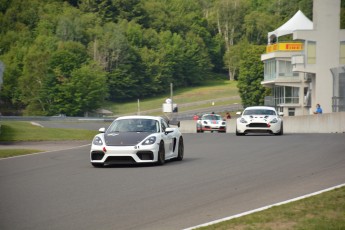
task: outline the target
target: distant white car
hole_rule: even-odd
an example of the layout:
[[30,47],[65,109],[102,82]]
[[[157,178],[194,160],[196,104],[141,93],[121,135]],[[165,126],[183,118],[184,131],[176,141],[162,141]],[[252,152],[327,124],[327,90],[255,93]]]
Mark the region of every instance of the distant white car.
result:
[[282,113],[278,114],[276,110],[272,107],[262,106],[254,106],[252,107],[248,107],[242,112],[244,113],[239,112],[236,114],[241,115],[238,119],[237,117],[236,126],[236,136],[244,135],[248,133],[268,133],[278,135],[283,135],[283,121],[281,117]]
[[212,131],[222,132],[226,133],[226,122],[220,115],[216,114],[205,114],[201,116],[201,118],[197,120],[196,125],[196,129],[198,133],[200,132],[209,131],[214,132]]
[[101,167],[107,164],[120,164],[143,163],[154,163],[161,165],[165,163],[165,160],[171,159],[182,160],[184,156],[184,144],[182,135],[178,128],[169,127],[169,125],[163,117],[147,116],[126,116],[115,119],[105,132],[105,128],[99,129],[100,133],[95,136],[92,142],[90,153],[90,158],[91,164],[95,167]]

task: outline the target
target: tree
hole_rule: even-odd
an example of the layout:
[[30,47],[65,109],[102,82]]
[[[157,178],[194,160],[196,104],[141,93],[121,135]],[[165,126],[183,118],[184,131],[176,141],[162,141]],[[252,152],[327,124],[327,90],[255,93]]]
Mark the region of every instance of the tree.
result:
[[[247,0],[219,0],[215,2],[214,8],[210,17],[211,22],[217,29],[218,34],[223,38],[226,50],[227,55],[225,63],[232,59],[229,56],[231,47],[241,40],[243,36],[243,23],[245,15],[249,8],[249,4]],[[231,72],[229,72],[229,80],[233,80],[235,78],[230,74],[234,74]]]
[[226,52],[224,56],[224,64],[225,66],[228,70],[229,76],[229,80],[235,80],[237,79],[237,75],[240,69],[240,63],[243,58],[243,54],[245,50],[248,46],[249,45],[248,41],[244,39],[244,40],[235,45],[231,46]]
[[263,79],[264,73],[264,68],[260,58],[260,55],[265,51],[265,46],[249,45],[243,54],[243,58],[240,64],[240,72],[238,80],[238,85],[240,96],[242,100],[242,104],[245,106],[263,105],[265,96],[269,95],[269,91],[260,84]]
[[46,111],[45,103],[43,98],[39,97],[41,90],[43,86],[44,79],[49,69],[49,64],[50,54],[52,50],[56,49],[56,42],[55,38],[51,37],[42,36],[38,36],[33,44],[29,48],[23,60],[23,71],[21,75],[18,80],[18,85],[21,91],[21,101],[27,105],[28,107],[27,113],[33,113],[37,110],[42,111]]
[[265,12],[251,11],[253,12],[251,12],[245,16],[244,22],[245,34],[246,39],[252,44],[262,45],[267,44],[267,32],[276,29],[276,22],[279,21],[279,17],[275,15],[271,15]]
[[87,64],[78,69],[75,69],[71,74],[71,78],[62,84],[59,88],[59,93],[53,100],[54,105],[55,109],[53,111],[71,116],[83,116],[85,112],[90,112],[95,110],[101,106],[108,93],[107,90],[105,73],[96,63],[90,63],[92,64]]

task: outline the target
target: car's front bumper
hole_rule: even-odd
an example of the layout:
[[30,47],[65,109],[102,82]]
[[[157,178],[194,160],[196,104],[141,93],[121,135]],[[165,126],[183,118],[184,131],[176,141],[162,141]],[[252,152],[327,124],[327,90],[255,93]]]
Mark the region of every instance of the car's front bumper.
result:
[[275,134],[280,132],[281,127],[281,123],[279,122],[275,123],[259,122],[245,123],[237,122],[236,132],[239,133],[270,133]]
[[208,126],[203,126],[202,129],[204,131],[226,131],[226,126],[218,126],[206,125]]
[[213,125],[198,125],[197,127],[197,131],[212,131],[225,132],[226,130],[226,125],[215,125],[211,124]]
[[127,164],[146,163],[150,163],[157,162],[158,156],[159,144],[155,143],[156,144],[146,146],[142,145],[138,146],[104,146],[92,145],[90,153],[90,163],[113,164]]

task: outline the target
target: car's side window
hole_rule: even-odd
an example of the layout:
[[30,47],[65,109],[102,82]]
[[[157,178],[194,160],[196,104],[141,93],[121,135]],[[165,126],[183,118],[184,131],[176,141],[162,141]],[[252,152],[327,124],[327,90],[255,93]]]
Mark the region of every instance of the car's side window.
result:
[[160,132],[160,130],[159,121],[156,121],[155,124],[156,128],[156,132]]
[[165,132],[166,128],[169,127],[167,123],[166,123],[164,119],[161,119],[161,128],[162,132]]

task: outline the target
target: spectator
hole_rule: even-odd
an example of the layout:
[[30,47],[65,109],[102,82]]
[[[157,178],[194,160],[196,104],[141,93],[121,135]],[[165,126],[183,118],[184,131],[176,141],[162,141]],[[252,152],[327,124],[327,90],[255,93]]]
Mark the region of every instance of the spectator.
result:
[[198,120],[199,118],[200,117],[196,114],[193,116],[193,120]]
[[315,110],[314,114],[322,114],[323,112],[321,107],[320,104],[317,104],[316,107],[316,112]]
[[229,112],[227,112],[226,115],[226,119],[231,119],[231,116]]

